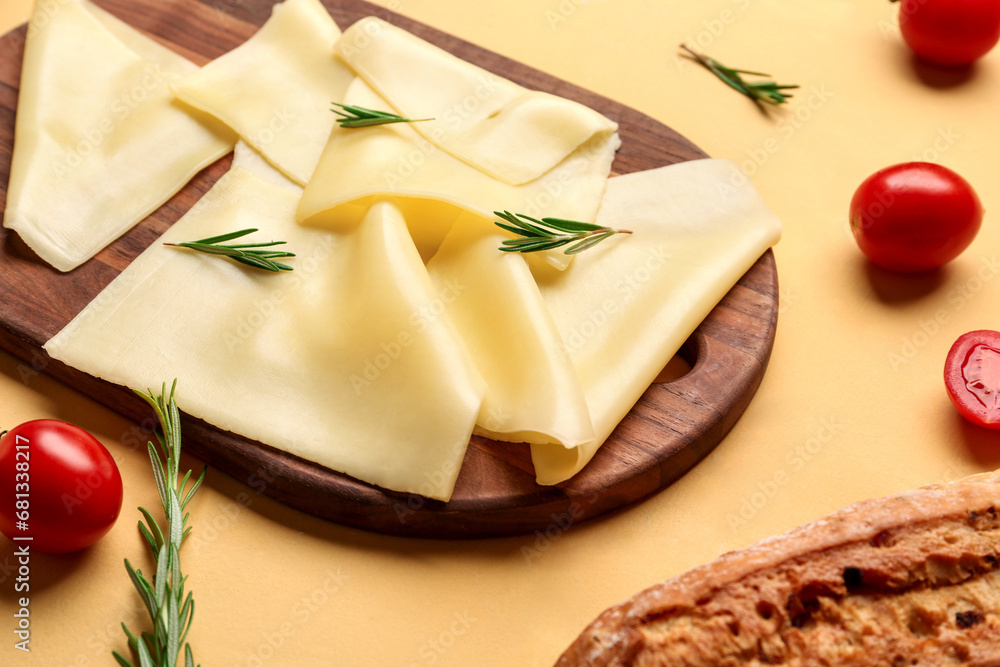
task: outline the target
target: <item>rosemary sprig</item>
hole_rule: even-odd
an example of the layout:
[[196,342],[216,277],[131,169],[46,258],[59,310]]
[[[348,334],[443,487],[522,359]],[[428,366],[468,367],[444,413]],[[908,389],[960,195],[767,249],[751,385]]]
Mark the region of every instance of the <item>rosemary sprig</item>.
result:
[[631,234],[631,230],[618,230],[595,224],[550,217],[538,219],[522,214],[515,214],[507,211],[493,213],[510,224],[494,222],[498,226],[523,238],[503,240],[499,250],[506,252],[518,252],[527,253],[545,251],[572,244],[563,251],[568,255],[577,254],[594,246],[609,237],[619,233]]
[[774,80],[758,81],[745,81],[741,74],[766,77],[772,76],[764,73],[729,68],[713,59],[695,51],[684,44],[680,44],[680,48],[686,51],[696,61],[708,69],[729,86],[756,102],[763,102],[775,105],[785,103],[792,95],[781,91],[799,88],[799,85],[779,85]]
[[343,128],[358,128],[402,122],[419,122],[433,120],[433,118],[413,119],[408,119],[392,113],[369,109],[364,107],[334,103],[334,107],[340,107],[343,111],[336,108],[330,109],[341,117],[335,119]]
[[256,243],[223,245],[224,242],[245,236],[259,230],[255,228],[248,228],[234,232],[191,242],[171,243],[164,243],[169,246],[183,247],[209,254],[227,257],[246,265],[274,272],[294,270],[291,266],[274,260],[278,258],[295,257],[294,253],[282,251],[269,251],[256,249],[284,245],[286,241],[274,241],[263,243]]
[[[174,397],[177,382],[175,379],[168,396],[164,384],[160,394],[137,392],[153,409],[161,425],[161,431],[157,432],[159,451],[150,440],[147,444],[155,480],[167,523],[163,530],[146,508],[138,508],[147,523],[139,522],[139,528],[155,559],[156,569],[151,582],[125,558],[125,566],[131,580],[143,601],[153,624],[153,632],[143,632],[138,638],[122,623],[130,648],[138,657],[140,667],[176,667],[183,645],[185,667],[195,667],[191,647],[185,641],[193,619],[194,603],[191,592],[185,592],[186,576],[182,574],[179,553],[183,539],[189,534],[190,527],[186,525],[189,515],[183,511],[205,478],[205,468],[197,480],[187,489],[192,470],[179,477],[181,446],[181,427],[179,414]],[[113,655],[121,667],[134,667],[131,662],[115,651]]]

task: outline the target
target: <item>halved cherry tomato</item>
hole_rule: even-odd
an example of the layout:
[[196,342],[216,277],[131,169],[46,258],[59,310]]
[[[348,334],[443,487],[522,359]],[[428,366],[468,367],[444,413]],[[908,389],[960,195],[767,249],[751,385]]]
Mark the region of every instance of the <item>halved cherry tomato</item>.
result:
[[961,415],[973,423],[988,428],[1000,429],[1000,332],[989,330],[975,330],[960,336],[952,346],[947,356],[944,369],[944,380],[949,397]]
[[863,181],[852,198],[849,214],[852,232],[862,252],[874,263],[889,270],[903,272],[919,272],[936,268],[954,259],[969,246],[980,229],[983,213],[981,202],[970,184],[955,172],[937,164],[922,162],[910,162],[896,165],[880,170]]
[[903,0],[900,8],[899,23],[904,41],[917,56],[927,61],[948,66],[968,65],[989,52],[1000,40],[1000,0]]
[[119,516],[123,495],[122,479],[116,463],[106,448],[86,430],[62,421],[43,419],[26,422],[5,433],[0,439],[0,531],[11,538],[28,538],[23,543],[33,550],[48,553],[65,553],[88,547],[106,534]]

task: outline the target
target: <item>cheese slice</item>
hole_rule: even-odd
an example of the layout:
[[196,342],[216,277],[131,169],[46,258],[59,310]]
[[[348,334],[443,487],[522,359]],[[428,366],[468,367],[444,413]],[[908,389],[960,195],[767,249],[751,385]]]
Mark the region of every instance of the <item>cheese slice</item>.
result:
[[300,197],[303,191],[302,187],[291,180],[284,174],[272,166],[261,154],[241,140],[236,143],[231,165],[232,169],[241,168],[250,172],[255,176],[272,184],[281,186],[294,192]]
[[569,270],[561,272],[536,265],[535,275],[540,291],[559,329],[582,386],[597,438],[575,449],[554,445],[532,445],[532,457],[539,484],[557,484],[580,471],[701,321],[763,253],[780,238],[781,226],[736,164],[727,160],[705,159],[611,178],[597,222],[610,227],[632,229],[634,235],[617,235],[577,256]]
[[235,138],[221,123],[174,100],[169,84],[198,69],[195,65],[162,47],[90,3],[67,0],[54,9],[44,4],[45,20],[30,21],[22,69],[11,172],[3,225],[14,230],[42,259],[64,272],[83,263],[166,201],[198,171],[231,150]]
[[584,396],[569,355],[523,255],[500,252],[498,248],[506,236],[489,221],[466,214],[454,227],[426,267],[439,292],[443,307],[454,322],[488,388],[477,423],[477,434],[503,441],[538,443],[558,443],[565,447],[581,446],[595,438]]
[[[68,2],[79,2],[85,10],[126,47],[141,58],[149,62],[182,75],[186,75],[198,70],[197,66],[155,40],[150,38],[95,4],[89,0],[62,0],[61,4]],[[33,28],[29,22],[29,29]]]
[[[330,134],[329,141],[299,206],[297,218],[305,224],[343,230],[356,225],[374,197],[391,196],[405,210],[407,221],[418,221],[412,231],[426,258],[430,256],[461,211],[468,211],[482,218],[493,218],[494,210],[508,210],[537,217],[550,216],[579,220],[592,220],[596,215],[619,141],[617,135],[592,138],[536,181],[517,186],[501,182],[437,147],[413,129],[422,123],[400,123],[352,129],[335,126]],[[350,86],[345,97],[345,103],[384,110],[389,104],[359,78]],[[560,269],[569,264],[569,257],[559,251],[545,257]]]
[[240,137],[295,182],[304,186],[312,174],[335,120],[330,103],[340,101],[354,74],[333,55],[333,45],[340,35],[340,30],[319,0],[286,0],[274,6],[269,20],[246,42],[175,85],[175,91],[179,98],[215,116],[239,133]]
[[286,240],[296,257],[287,261],[295,270],[274,274],[188,250],[154,244],[44,347],[51,356],[87,373],[132,388],[159,387],[164,380],[177,377],[180,409],[223,429],[249,437],[375,485],[443,500],[449,499],[483,399],[484,384],[448,317],[437,309],[439,297],[411,241],[401,215],[389,202],[377,202],[352,233],[338,234],[298,226],[293,217],[299,194],[289,188],[262,180],[240,166],[227,173],[161,240],[193,240],[250,226],[261,230],[250,238]]
[[461,59],[405,31],[375,17],[369,17],[352,24],[337,43],[337,53],[402,116],[413,119],[434,119],[416,124],[416,130],[432,143],[499,180],[515,185],[538,179],[580,147],[594,139],[612,141],[617,129],[615,123],[584,105],[547,93],[529,90]]

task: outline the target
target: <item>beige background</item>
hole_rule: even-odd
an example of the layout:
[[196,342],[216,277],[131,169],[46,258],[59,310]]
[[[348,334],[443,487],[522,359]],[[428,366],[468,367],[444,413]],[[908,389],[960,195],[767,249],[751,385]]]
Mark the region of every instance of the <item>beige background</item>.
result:
[[[962,423],[946,399],[941,378],[943,359],[955,337],[974,328],[1000,328],[1000,222],[999,218],[1000,136],[994,123],[1000,103],[1000,49],[962,77],[914,65],[895,28],[896,4],[824,0],[485,0],[474,5],[460,0],[381,0],[392,9],[630,105],[676,128],[714,156],[738,159],[786,227],[776,253],[782,295],[777,342],[763,385],[739,424],[712,455],[672,487],[632,510],[563,532],[489,541],[443,542],[396,539],[344,528],[291,511],[214,470],[192,507],[194,531],[183,558],[198,605],[191,642],[203,665],[438,665],[527,666],[551,664],[578,632],[603,609],[666,577],[857,500],[1000,467],[1000,436]],[[132,424],[0,353],[0,421],[7,425],[46,416],[71,420],[94,432],[115,454],[127,485],[123,516],[107,539],[82,554],[60,557],[33,556],[31,563],[32,653],[26,656],[12,649],[13,546],[0,541],[0,662],[6,664],[75,665],[111,664],[109,651],[124,646],[118,622],[138,623],[137,601],[123,570],[123,557],[145,563],[134,507],[158,502],[144,453],[127,448]],[[855,248],[845,218],[850,197],[861,180],[878,168],[918,157],[954,167],[976,186],[988,212],[983,230],[966,254],[939,273],[903,279],[869,268]],[[773,72],[781,81],[803,85],[787,107],[766,114],[703,71],[676,56],[680,41],[695,44],[728,65]],[[26,19],[28,0],[0,0],[0,33]]]

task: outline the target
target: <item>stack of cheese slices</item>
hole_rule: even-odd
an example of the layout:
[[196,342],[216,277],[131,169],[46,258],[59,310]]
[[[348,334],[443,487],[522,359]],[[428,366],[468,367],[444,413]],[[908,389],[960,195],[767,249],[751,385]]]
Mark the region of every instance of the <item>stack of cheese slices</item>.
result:
[[[212,424],[387,489],[449,500],[472,434],[529,445],[539,484],[558,484],[581,470],[701,320],[780,234],[780,225],[736,167],[726,160],[701,160],[609,179],[619,140],[615,123],[585,106],[499,78],[375,17],[361,20],[342,33],[319,0],[285,0],[251,39],[200,69],[84,0],[67,0],[28,30],[5,224],[58,270],[71,271],[169,198],[200,168],[235,148],[232,169],[160,239],[177,243],[255,227],[258,240],[285,240],[295,270],[272,274],[156,242],[44,347],[51,356],[92,375],[132,388],[155,387],[176,376],[180,409]],[[529,256],[497,250],[508,234],[493,224],[496,209],[631,229],[573,257],[556,250]],[[333,102],[393,113],[419,121],[351,129],[336,123]]]

